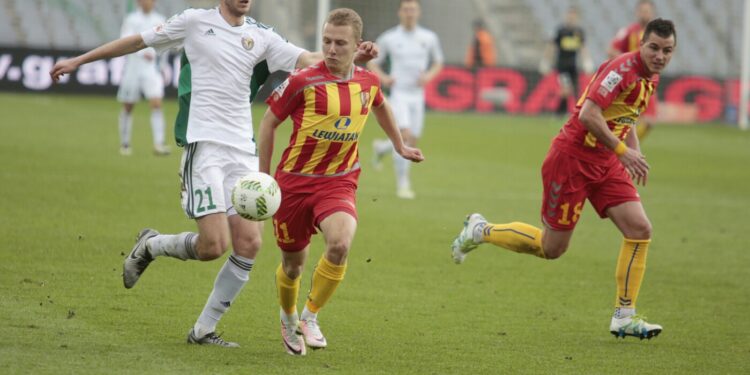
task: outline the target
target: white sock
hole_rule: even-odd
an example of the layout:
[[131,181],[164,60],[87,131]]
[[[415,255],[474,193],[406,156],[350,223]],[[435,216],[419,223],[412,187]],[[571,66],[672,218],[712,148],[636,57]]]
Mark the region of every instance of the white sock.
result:
[[222,268],[217,275],[213,289],[194,327],[196,335],[200,337],[215,331],[218,322],[240,292],[245,284],[249,279],[249,274],[254,263],[253,259],[246,258],[232,253],[228,258]]
[[393,152],[393,146],[389,139],[382,140],[384,139],[379,139],[374,142],[374,152],[379,155],[383,155],[389,152]]
[[308,321],[312,320],[313,321],[317,321],[317,313],[314,313],[308,310],[307,306],[306,305],[299,319],[302,320]]
[[130,146],[131,141],[132,125],[133,122],[132,113],[129,113],[123,109],[122,109],[119,116],[119,126],[120,142],[121,146]]
[[614,315],[613,315],[616,319],[620,319],[628,317],[635,315],[635,309],[633,308],[629,308],[617,307],[615,310]]
[[409,160],[405,159],[399,155],[394,151],[393,153],[394,167],[398,189],[410,189],[411,187],[409,174],[410,164],[411,163]]
[[146,245],[146,249],[152,257],[163,256],[168,256],[183,260],[194,259],[198,259],[196,249],[198,234],[190,232],[185,232],[175,235],[158,235],[147,240]]
[[165,126],[163,113],[161,108],[157,109],[152,109],[150,119],[151,123],[153,140],[154,146],[163,146],[165,143]]
[[299,318],[297,313],[296,310],[291,314],[287,314],[283,309],[284,308],[280,308],[280,319],[287,325],[294,325],[298,324]]

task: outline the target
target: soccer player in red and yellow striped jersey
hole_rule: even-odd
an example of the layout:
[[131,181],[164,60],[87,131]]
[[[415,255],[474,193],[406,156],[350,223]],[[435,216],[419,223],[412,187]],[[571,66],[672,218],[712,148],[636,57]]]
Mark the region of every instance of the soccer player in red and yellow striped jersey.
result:
[[553,141],[542,167],[544,194],[541,213],[544,230],[525,223],[490,224],[479,214],[471,214],[452,246],[454,260],[461,264],[468,253],[482,243],[488,242],[516,252],[530,254],[547,259],[556,259],[563,255],[567,249],[587,198],[602,218],[610,218],[623,235],[616,271],[617,294],[614,313],[610,325],[610,332],[618,337],[633,336],[641,338],[651,338],[661,332],[662,326],[648,323],[635,314],[636,301],[645,270],[646,257],[651,239],[651,224],[646,214],[633,181],[645,185],[649,167],[640,151],[638,140],[631,129],[645,108],[658,82],[658,75],[670,61],[676,44],[676,32],[672,21],[657,19],[647,24],[639,51],[624,54],[606,62],[598,69],[578,103],[574,113]]
[[[307,347],[322,348],[328,345],[317,321],[317,313],[330,298],[344,277],[347,257],[357,226],[355,195],[360,171],[358,142],[370,112],[374,113],[380,125],[402,157],[415,162],[423,161],[421,150],[404,145],[389,105],[382,94],[378,77],[369,71],[353,65],[354,55],[361,40],[362,20],[352,9],[340,8],[330,13],[323,29],[324,61],[292,74],[268,99],[269,108],[260,124],[260,172],[269,173],[276,127],[289,116],[292,120],[293,129],[289,145],[283,153],[275,175],[283,196],[282,203],[274,218],[274,227],[278,245],[282,251],[282,263],[275,274],[280,306],[282,340],[288,353],[294,355],[304,355]],[[302,272],[309,250],[311,236],[321,230],[325,238],[326,250],[315,268],[310,291],[302,314],[298,317],[296,306]]]
[[[626,27],[619,30],[611,42],[608,51],[609,58],[613,58],[622,54],[639,50],[640,44],[646,25],[654,18],[655,12],[655,7],[652,0],[639,0],[636,9],[636,17],[637,21]],[[653,127],[653,119],[657,113],[657,95],[652,95],[648,106],[648,110],[645,114],[638,122],[636,128],[637,135],[640,140],[644,139]]]

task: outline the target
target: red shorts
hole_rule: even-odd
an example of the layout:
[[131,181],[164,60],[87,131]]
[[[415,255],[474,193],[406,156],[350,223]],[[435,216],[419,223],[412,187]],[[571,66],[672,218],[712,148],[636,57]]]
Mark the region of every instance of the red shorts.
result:
[[330,177],[318,177],[302,176],[278,171],[275,177],[281,189],[282,195],[281,205],[274,217],[274,231],[279,248],[286,252],[299,252],[308,246],[312,235],[317,233],[320,222],[332,214],[338,212],[345,212],[357,219],[356,204],[356,191],[360,170],[342,176]]
[[542,167],[542,174],[544,194],[541,210],[542,219],[545,225],[555,230],[570,230],[574,229],[582,211],[585,200],[589,200],[601,218],[607,218],[606,212],[608,208],[630,201],[641,201],[638,193],[631,179],[622,164],[616,158],[610,163],[606,165],[598,165],[581,160],[561,150],[553,144],[548,153]]

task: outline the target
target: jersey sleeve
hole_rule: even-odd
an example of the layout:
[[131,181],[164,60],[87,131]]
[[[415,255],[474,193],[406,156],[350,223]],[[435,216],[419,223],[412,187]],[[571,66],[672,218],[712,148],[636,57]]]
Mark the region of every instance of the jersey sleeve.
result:
[[602,69],[591,83],[588,89],[586,98],[591,100],[601,108],[606,109],[622,91],[626,88],[628,83],[627,76],[617,70],[617,65],[612,62]]
[[141,33],[142,38],[147,46],[152,47],[159,53],[172,49],[177,49],[182,47],[187,34],[188,25],[192,14],[192,10],[188,10],[173,16],[164,23]]
[[269,110],[280,120],[282,121],[291,115],[299,106],[303,104],[303,91],[300,82],[299,76],[294,74],[289,77],[273,91],[266,101],[269,106]]
[[289,72],[294,71],[299,57],[305,50],[285,40],[275,32],[269,30],[265,33],[269,39],[268,42],[268,47],[266,51],[266,59],[270,73],[272,73],[279,70]]
[[379,76],[371,72],[368,72],[371,82],[372,86],[376,87],[377,89],[372,103],[372,107],[380,107],[384,102],[385,98],[382,89]]
[[433,33],[433,41],[430,53],[433,63],[437,63],[442,64],[444,61],[444,56],[437,34]]

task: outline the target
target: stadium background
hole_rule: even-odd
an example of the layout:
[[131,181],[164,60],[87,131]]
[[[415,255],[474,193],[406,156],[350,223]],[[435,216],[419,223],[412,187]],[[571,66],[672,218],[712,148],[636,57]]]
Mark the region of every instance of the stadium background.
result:
[[[422,24],[438,33],[449,65],[427,89],[427,103],[431,109],[441,111],[504,112],[531,115],[552,111],[556,108],[557,82],[554,73],[543,78],[536,71],[545,43],[551,36],[569,5],[574,4],[581,9],[581,23],[587,33],[587,45],[596,65],[605,60],[608,43],[618,29],[632,22],[636,0],[475,0],[466,2],[444,1],[425,1]],[[114,93],[120,77],[122,59],[90,64],[61,85],[53,86],[47,74],[55,59],[76,54],[118,37],[119,27],[126,12],[133,7],[134,0],[4,0],[0,5],[0,90],[21,90],[51,92],[98,93]],[[658,95],[661,102],[660,115],[666,122],[736,122],[739,94],[742,0],[663,0],[657,2],[657,15],[676,21],[680,42],[673,60],[664,74]],[[295,44],[314,50],[317,28],[317,1],[280,0],[276,1],[255,1],[251,15],[270,25]],[[365,22],[364,37],[371,40],[395,23],[398,0],[369,1],[365,0],[330,0],[330,7],[349,6],[359,11]],[[474,71],[461,66],[472,35],[471,24],[477,18],[484,20],[495,39],[499,57],[499,66]],[[159,0],[156,9],[167,17],[187,7],[207,7],[216,3],[210,0]],[[499,87],[509,93],[508,99],[501,102],[486,100],[482,93]],[[165,71],[169,86],[175,88],[179,60],[173,59]],[[580,78],[582,88],[589,78],[583,74]]]
[[[740,1],[656,0],[658,14],[677,20],[680,46],[665,76],[674,84],[661,86],[661,100],[695,105],[703,117],[677,126],[661,121],[641,146],[652,167],[647,186],[638,188],[655,229],[638,310],[666,329],[655,341],[615,340],[607,330],[614,297],[614,272],[621,236],[611,222],[600,219],[587,203],[566,256],[549,262],[488,246],[477,249],[461,267],[452,263],[449,246],[468,212],[481,212],[491,220],[539,223],[541,189],[539,170],[552,137],[559,132],[563,119],[544,112],[555,90],[555,76],[541,79],[536,71],[542,46],[570,1],[423,0],[423,24],[439,33],[449,64],[440,85],[431,85],[433,111],[428,112],[421,146],[428,160],[412,168],[416,200],[396,199],[391,162],[378,174],[370,165],[372,139],[383,136],[372,118],[361,139],[362,172],[358,194],[359,225],[345,280],[320,317],[330,345],[303,358],[289,358],[281,345],[273,271],[281,261],[270,228],[265,228],[263,248],[246,287],[218,326],[225,338],[243,345],[235,351],[185,345],[185,335],[203,306],[223,259],[206,263],[158,259],[133,290],[122,288],[121,265],[139,229],[149,226],[168,234],[196,230],[178,204],[180,149],[165,157],[152,156],[148,106],[141,102],[134,111],[133,156],[118,154],[117,116],[122,107],[115,99],[118,62],[94,63],[80,69],[64,84],[50,86],[48,71],[58,57],[73,55],[116,37],[130,2],[125,0],[0,0],[0,307],[0,374],[176,373],[353,374],[750,374],[750,291],[747,280],[750,258],[747,214],[750,210],[750,134],[731,125],[739,62]],[[253,16],[273,26],[294,42],[312,49],[316,0],[254,0]],[[634,1],[579,0],[595,61],[602,61],[606,43],[619,26],[632,22]],[[471,21],[480,14],[495,32],[501,65],[483,72],[466,71],[461,64],[470,37]],[[364,14],[368,39],[396,23],[397,0],[332,1],[331,6],[349,5]],[[475,100],[476,81],[521,91],[519,99],[497,106]],[[157,0],[158,10],[168,16],[188,6],[204,6],[215,1]],[[163,105],[168,125],[176,117],[177,103],[170,97]],[[291,127],[280,126],[275,150],[285,147]],[[302,281],[302,293],[308,289],[314,261],[309,262]],[[257,102],[252,108],[256,128],[266,106]],[[322,239],[314,237],[311,260],[321,255]]]

